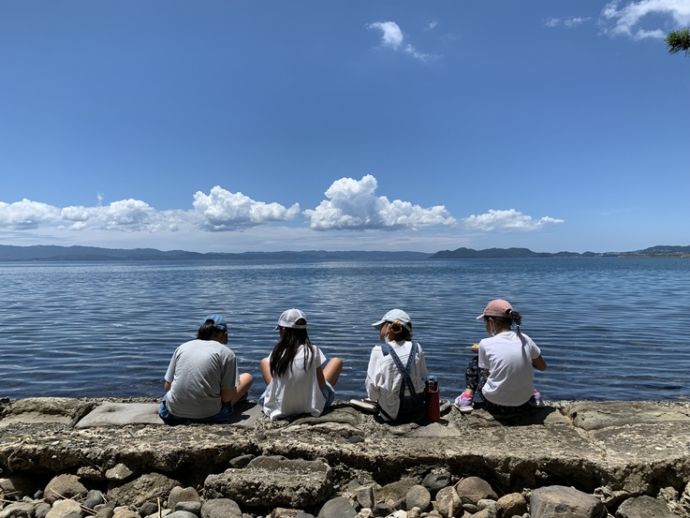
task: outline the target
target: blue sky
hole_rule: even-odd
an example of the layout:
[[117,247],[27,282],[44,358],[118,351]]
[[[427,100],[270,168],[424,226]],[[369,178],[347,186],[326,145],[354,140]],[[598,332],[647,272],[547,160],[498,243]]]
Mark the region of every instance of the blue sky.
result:
[[690,0],[474,2],[348,1],[26,1],[0,1],[0,244],[48,244],[223,251],[324,249],[337,250],[423,250],[525,246],[537,251],[621,251],[661,244],[690,244],[690,57],[667,54],[663,38],[669,30],[690,26]]

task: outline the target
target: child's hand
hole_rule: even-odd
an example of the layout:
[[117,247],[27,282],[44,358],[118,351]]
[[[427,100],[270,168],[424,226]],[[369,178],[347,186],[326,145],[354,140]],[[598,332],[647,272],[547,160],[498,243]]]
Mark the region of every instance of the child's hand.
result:
[[474,343],[469,346],[469,348],[470,350],[475,353],[478,353],[480,347],[478,343]]

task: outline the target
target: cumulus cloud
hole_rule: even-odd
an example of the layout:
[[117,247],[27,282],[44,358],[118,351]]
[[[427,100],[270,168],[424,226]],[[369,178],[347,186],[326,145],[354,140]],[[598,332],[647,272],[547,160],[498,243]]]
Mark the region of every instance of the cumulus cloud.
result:
[[365,175],[359,180],[345,177],[335,181],[325,193],[326,198],[315,209],[305,210],[304,214],[310,219],[310,228],[317,230],[342,229],[387,229],[416,228],[432,225],[450,225],[456,222],[443,205],[426,208],[401,200],[390,201],[384,196],[376,196],[377,180],[373,175]]
[[298,203],[289,208],[276,203],[267,203],[253,200],[241,193],[233,193],[217,186],[212,188],[209,194],[198,192],[194,195],[192,210],[158,210],[143,201],[134,199],[125,199],[102,205],[103,197],[98,195],[98,206],[69,206],[62,208],[26,199],[11,203],[0,202],[0,229],[34,229],[40,226],[49,226],[68,229],[73,231],[90,230],[126,231],[139,232],[177,231],[182,227],[198,228],[214,231],[234,230],[276,221],[283,221],[294,218],[301,211]]
[[475,215],[471,215],[463,219],[465,226],[471,229],[483,231],[504,230],[509,230],[532,231],[540,229],[546,225],[563,223],[564,220],[546,216],[537,220],[514,209],[500,210],[491,209],[483,214]]
[[68,225],[71,230],[97,229],[131,231],[145,231],[154,232],[160,230],[177,230],[179,224],[183,218],[180,211],[158,211],[143,201],[132,199],[126,199],[113,202],[105,206],[101,205],[95,207],[69,206],[60,210],[60,218],[64,224]]
[[37,228],[40,224],[52,222],[59,218],[60,209],[47,204],[26,199],[20,201],[11,203],[0,202],[0,227],[19,229],[28,229]]
[[[690,24],[690,2],[686,0],[640,0],[621,5],[620,1],[614,0],[606,5],[602,11],[601,18],[606,33],[613,35],[623,35],[638,40],[650,38],[664,38],[669,30]],[[657,21],[660,15],[669,20],[665,27],[651,26],[644,26],[645,22],[652,18]]]
[[397,50],[402,45],[404,37],[400,28],[395,22],[389,21],[384,22],[375,22],[368,25],[369,29],[377,29],[381,31],[381,45],[390,48]]
[[214,186],[208,195],[200,191],[195,193],[193,205],[196,214],[200,217],[201,225],[205,229],[213,231],[222,231],[233,230],[274,221],[284,221],[294,218],[300,211],[299,203],[287,208],[277,203],[267,203],[254,200],[240,192],[234,193],[226,190],[219,186]]
[[404,42],[404,36],[402,31],[396,22],[390,21],[376,22],[368,24],[368,29],[379,30],[381,33],[381,46],[387,48],[405,53],[416,59],[423,61],[428,61],[434,58],[432,55],[418,51],[412,44]]
[[546,27],[551,28],[555,28],[561,26],[568,28],[574,28],[579,26],[591,20],[591,17],[569,17],[567,18],[551,18],[547,19],[544,23]]
[[165,221],[169,218],[170,212],[157,212],[145,202],[130,199],[114,202],[109,205],[94,207],[72,206],[61,208],[39,202],[24,199],[18,202],[10,203],[0,202],[0,227],[15,229],[33,229],[43,225],[66,226],[74,230],[81,230],[87,228],[92,228],[128,230],[155,230],[165,225]]

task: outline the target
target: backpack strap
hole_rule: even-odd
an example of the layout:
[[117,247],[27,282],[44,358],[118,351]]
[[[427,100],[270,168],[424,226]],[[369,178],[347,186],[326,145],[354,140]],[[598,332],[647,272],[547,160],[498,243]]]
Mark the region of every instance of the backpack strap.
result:
[[406,386],[411,396],[417,395],[410,375],[410,369],[414,362],[417,352],[418,347],[416,342],[413,342],[406,366],[403,366],[402,362],[391,346],[385,342],[381,347],[384,356],[390,355],[403,378],[403,382],[401,385],[400,394],[400,398],[404,398],[404,391]]

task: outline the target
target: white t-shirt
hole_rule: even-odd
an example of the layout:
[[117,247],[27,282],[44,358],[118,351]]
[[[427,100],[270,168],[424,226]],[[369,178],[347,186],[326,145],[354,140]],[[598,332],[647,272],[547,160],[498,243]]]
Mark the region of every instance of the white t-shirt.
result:
[[541,354],[539,347],[523,332],[524,345],[515,331],[505,331],[480,341],[478,366],[489,371],[488,379],[482,390],[484,397],[491,403],[504,406],[519,406],[527,402],[532,395],[533,387],[533,371],[532,360],[538,358]]
[[307,364],[307,369],[304,368],[304,359],[306,347],[303,343],[299,348],[290,368],[281,376],[274,377],[266,388],[264,393],[263,412],[272,419],[302,414],[310,414],[315,417],[320,416],[324,409],[326,403],[326,399],[319,385],[317,377],[317,368],[322,367],[328,360],[318,347],[312,345],[311,362]]
[[221,389],[232,389],[237,385],[239,378],[236,358],[234,352],[227,346],[213,340],[202,340],[196,339],[180,345],[174,352],[165,376],[165,381],[171,383],[171,387],[164,397],[168,410],[175,416],[185,418],[200,419],[212,416],[218,413],[222,408]]
[[[397,417],[400,401],[400,389],[403,382],[403,378],[390,355],[384,356],[381,348],[378,344],[372,349],[365,382],[368,398],[377,402],[382,409],[393,418]],[[416,392],[420,393],[424,390],[427,373],[426,361],[421,346],[417,343],[418,349],[414,364],[410,367],[410,375]],[[393,342],[387,342],[393,349],[401,360],[403,367],[407,365],[412,345],[410,341],[397,343]],[[404,394],[409,395],[406,388]]]

